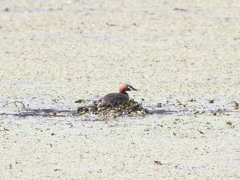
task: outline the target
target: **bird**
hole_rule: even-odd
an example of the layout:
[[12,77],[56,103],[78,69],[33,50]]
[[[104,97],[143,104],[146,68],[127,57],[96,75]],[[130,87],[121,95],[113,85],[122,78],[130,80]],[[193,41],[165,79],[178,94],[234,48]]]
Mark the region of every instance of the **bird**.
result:
[[128,84],[123,84],[125,85],[120,86],[119,91],[119,93],[111,93],[106,95],[100,99],[98,100],[99,104],[103,105],[107,105],[118,106],[122,104],[128,103],[129,99],[129,95],[125,92],[128,91],[137,91],[137,89],[135,89],[135,88]]

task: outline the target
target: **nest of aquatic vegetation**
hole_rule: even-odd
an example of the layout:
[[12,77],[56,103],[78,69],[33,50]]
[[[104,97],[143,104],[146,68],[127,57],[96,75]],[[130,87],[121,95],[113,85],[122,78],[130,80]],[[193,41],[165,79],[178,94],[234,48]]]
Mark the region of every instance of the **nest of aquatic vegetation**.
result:
[[78,107],[77,114],[83,116],[94,115],[98,115],[103,116],[106,118],[114,118],[124,116],[143,116],[147,114],[147,110],[144,108],[143,108],[141,103],[135,102],[135,101],[131,99],[128,103],[116,106],[110,105],[112,104],[106,105],[101,105],[97,102],[99,101],[93,101],[93,103],[91,105],[87,106]]

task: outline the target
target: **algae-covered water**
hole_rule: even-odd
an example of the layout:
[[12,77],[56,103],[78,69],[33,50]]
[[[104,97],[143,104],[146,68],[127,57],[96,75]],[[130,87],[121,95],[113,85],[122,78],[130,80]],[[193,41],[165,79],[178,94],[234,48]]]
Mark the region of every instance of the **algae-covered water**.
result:
[[[191,1],[185,0],[180,2],[170,1],[66,1],[62,0],[54,1],[0,1],[0,47],[0,93],[0,123],[1,179],[200,179],[240,179],[240,155],[239,110],[234,108],[233,101],[240,102],[239,79],[239,53],[240,43],[239,30],[240,14],[238,1]],[[128,95],[137,102],[142,102],[144,107],[154,110],[176,111],[172,114],[157,114],[133,117],[123,117],[101,121],[94,121],[94,116],[89,119],[64,113],[55,116],[16,116],[23,111],[22,104],[31,109],[56,109],[75,111],[79,105],[73,102],[79,99],[96,100],[110,92],[117,92],[120,85],[125,83],[130,84],[139,90]],[[15,106],[14,101],[20,102]]]

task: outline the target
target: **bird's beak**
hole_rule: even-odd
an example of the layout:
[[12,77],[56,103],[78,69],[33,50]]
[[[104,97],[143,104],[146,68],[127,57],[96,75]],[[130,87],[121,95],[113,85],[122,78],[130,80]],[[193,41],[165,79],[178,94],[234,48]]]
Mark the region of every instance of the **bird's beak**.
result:
[[132,87],[130,87],[130,90],[133,91],[138,91],[138,90]]

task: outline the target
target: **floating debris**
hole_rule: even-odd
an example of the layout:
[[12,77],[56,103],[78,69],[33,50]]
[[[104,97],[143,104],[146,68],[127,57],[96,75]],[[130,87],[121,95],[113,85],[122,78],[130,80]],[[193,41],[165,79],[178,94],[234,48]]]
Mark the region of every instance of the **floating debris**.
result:
[[181,11],[190,11],[188,9],[180,8],[175,8],[172,10]]
[[156,160],[153,162],[158,165],[163,165],[160,161]]
[[239,109],[239,103],[238,103],[235,101],[233,101],[234,105],[234,109],[237,110]]
[[215,100],[211,99],[210,98],[209,103],[214,103]]
[[232,122],[229,121],[225,123],[228,125],[232,125]]
[[156,107],[161,108],[162,107],[162,103],[157,103]]
[[85,103],[87,102],[83,99],[79,99],[74,102],[76,103]]
[[225,115],[224,111],[225,113],[225,109],[217,109],[217,110],[213,112],[214,113],[212,114],[216,116],[217,114],[221,115]]

